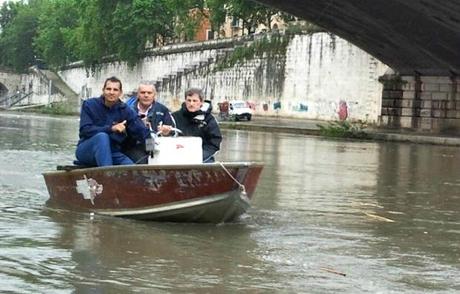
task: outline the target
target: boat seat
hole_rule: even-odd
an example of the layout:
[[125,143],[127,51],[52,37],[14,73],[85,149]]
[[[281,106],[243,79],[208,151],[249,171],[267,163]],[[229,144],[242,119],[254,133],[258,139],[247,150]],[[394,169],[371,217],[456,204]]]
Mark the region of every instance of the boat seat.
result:
[[59,165],[55,168],[59,171],[69,171],[79,169],[89,168],[87,166],[75,165]]
[[58,170],[65,171],[69,171],[77,169],[82,169],[86,168],[95,167],[93,166],[83,165],[82,163],[77,160],[74,160],[73,163],[73,165],[58,165],[56,169]]

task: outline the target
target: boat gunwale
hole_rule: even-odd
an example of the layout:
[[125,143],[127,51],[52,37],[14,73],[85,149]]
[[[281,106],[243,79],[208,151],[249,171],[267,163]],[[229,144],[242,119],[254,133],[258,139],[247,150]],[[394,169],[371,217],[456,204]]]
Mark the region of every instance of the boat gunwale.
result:
[[212,163],[190,164],[179,164],[157,165],[140,164],[126,165],[114,165],[110,166],[98,167],[78,168],[70,170],[60,170],[44,172],[41,174],[44,176],[60,175],[62,174],[87,172],[102,171],[106,172],[122,170],[124,171],[151,170],[156,170],[160,169],[164,170],[183,169],[202,169],[222,167],[222,165],[227,168],[240,167],[264,167],[264,164],[262,162],[244,161],[239,162],[216,162]]

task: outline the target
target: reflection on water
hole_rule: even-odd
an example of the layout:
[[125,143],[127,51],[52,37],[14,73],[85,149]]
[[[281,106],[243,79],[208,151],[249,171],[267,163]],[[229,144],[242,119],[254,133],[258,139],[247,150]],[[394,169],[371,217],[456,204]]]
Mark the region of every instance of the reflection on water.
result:
[[460,238],[460,174],[458,168],[460,153],[459,148],[437,146],[367,142],[343,142],[295,135],[233,131],[224,131],[223,149],[218,159],[232,161],[262,161],[266,164],[251,210],[237,223],[221,225],[154,223],[111,218],[46,208],[44,204],[48,196],[41,172],[72,161],[77,136],[78,122],[76,118],[59,118],[27,114],[0,113],[0,246],[0,291],[15,293],[140,293],[203,292],[207,293],[244,292],[319,293],[329,292],[412,293],[428,292],[451,293],[459,290]]
[[[71,278],[68,282],[73,284],[78,293],[84,293],[96,289],[110,293],[125,293],[128,286],[134,292],[146,293],[150,289],[163,290],[209,288],[221,292],[232,288],[231,284],[242,289],[251,289],[251,285],[258,286],[257,278],[273,272],[269,264],[253,267],[258,263],[257,256],[252,253],[256,245],[251,238],[251,229],[243,224],[230,224],[221,226],[197,224],[160,224],[96,217],[92,220],[77,215],[69,220],[67,211],[46,211],[47,215],[61,226],[58,243],[65,245],[71,252],[71,258],[77,262]],[[233,282],[226,286],[226,280]]]

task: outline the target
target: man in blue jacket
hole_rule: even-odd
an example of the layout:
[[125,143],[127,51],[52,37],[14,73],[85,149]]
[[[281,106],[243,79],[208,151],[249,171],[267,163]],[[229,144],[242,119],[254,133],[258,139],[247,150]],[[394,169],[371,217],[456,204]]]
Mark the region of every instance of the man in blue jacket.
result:
[[[138,87],[137,95],[127,100],[126,104],[133,109],[144,122],[151,131],[156,133],[158,132],[163,135],[168,135],[171,131],[171,129],[174,124],[172,117],[168,108],[164,105],[156,101],[156,92],[155,85],[150,81],[141,81]],[[147,163],[148,156],[145,150],[144,141],[136,141],[134,138],[126,141],[123,147],[123,151],[136,163]]]
[[139,141],[143,141],[150,136],[149,131],[145,126],[143,122],[133,110],[120,100],[122,93],[122,83],[117,77],[110,77],[105,82],[103,88],[103,94],[99,97],[91,98],[84,101],[81,109],[79,135],[80,139],[77,146],[76,153],[78,164],[89,166],[99,166],[122,165],[133,164],[133,161],[121,151],[121,146],[128,137]]

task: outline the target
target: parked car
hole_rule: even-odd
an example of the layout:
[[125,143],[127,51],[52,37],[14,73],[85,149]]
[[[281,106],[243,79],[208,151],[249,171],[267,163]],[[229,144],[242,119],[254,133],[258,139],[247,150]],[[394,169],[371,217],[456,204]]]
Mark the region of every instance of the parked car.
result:
[[251,109],[246,101],[238,100],[234,100],[236,101],[230,101],[229,104],[229,117],[237,121],[243,119],[245,119],[249,121],[251,120],[253,111]]

